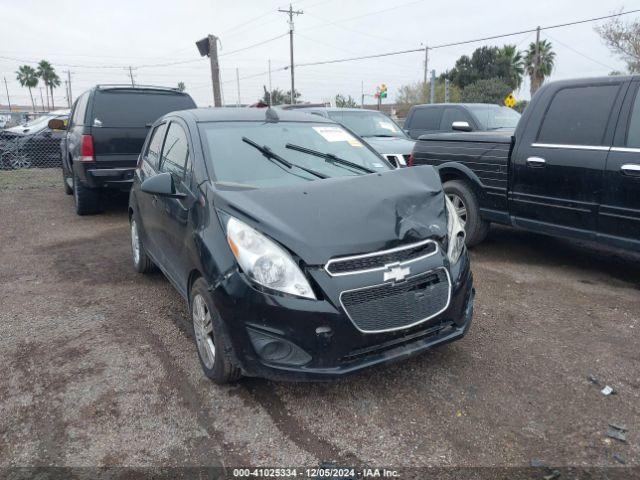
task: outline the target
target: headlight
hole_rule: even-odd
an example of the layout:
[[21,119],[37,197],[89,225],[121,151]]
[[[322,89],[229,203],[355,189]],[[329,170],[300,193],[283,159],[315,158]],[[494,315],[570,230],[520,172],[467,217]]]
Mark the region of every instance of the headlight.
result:
[[316,299],[315,295],[303,273],[286,251],[265,236],[246,224],[233,217],[229,217],[227,223],[227,239],[231,249],[242,270],[255,282],[271,289],[298,296],[312,299]]
[[457,213],[455,208],[449,199],[445,194],[445,202],[447,213],[447,217],[448,249],[447,254],[450,261],[453,264],[457,262],[464,249],[465,243],[465,233],[464,228]]

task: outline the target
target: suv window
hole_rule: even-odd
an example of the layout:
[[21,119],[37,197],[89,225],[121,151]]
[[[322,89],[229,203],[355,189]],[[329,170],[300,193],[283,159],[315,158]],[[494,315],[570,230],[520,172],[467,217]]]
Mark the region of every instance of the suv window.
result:
[[119,89],[115,90],[96,90],[93,108],[93,115],[92,124],[97,124],[96,120],[100,122],[101,126],[107,127],[111,126],[124,128],[131,127],[143,127],[154,122],[159,118],[168,113],[174,111],[195,108],[195,104],[189,95],[170,92],[163,92],[137,89],[137,90]]
[[162,159],[160,165],[160,172],[169,172],[177,179],[182,180],[185,176],[185,171],[189,153],[187,137],[182,127],[173,121],[169,127],[162,152]]
[[85,116],[89,94],[90,93],[86,92],[79,97],[76,102],[73,114],[72,121],[72,125],[84,125]]
[[607,124],[619,86],[618,84],[608,85],[565,88],[555,94],[546,113],[539,131],[537,141],[543,143],[575,145],[602,145]]
[[158,169],[161,147],[162,149],[162,144],[167,125],[166,123],[163,123],[154,128],[151,138],[144,156],[146,160],[154,169]]
[[440,130],[448,131],[452,129],[452,122],[463,121],[467,122],[471,125],[470,119],[468,117],[464,112],[457,108],[445,108],[442,115],[442,119],[440,123]]
[[627,147],[636,148],[640,148],[640,91],[639,89],[634,101],[632,110],[627,133],[626,144]]
[[441,109],[437,108],[416,108],[410,122],[410,129],[429,130],[439,130]]

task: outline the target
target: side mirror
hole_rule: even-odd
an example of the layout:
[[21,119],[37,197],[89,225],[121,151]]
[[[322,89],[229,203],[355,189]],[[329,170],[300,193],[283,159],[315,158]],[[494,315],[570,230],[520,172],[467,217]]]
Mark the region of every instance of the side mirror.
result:
[[452,130],[458,131],[469,132],[473,130],[473,129],[470,124],[466,121],[454,121],[451,126]]
[[66,130],[66,125],[63,119],[52,119],[48,121],[48,128],[52,130]]
[[187,194],[176,192],[174,181],[170,173],[166,172],[152,176],[143,181],[141,185],[141,190],[146,193],[171,198],[183,199],[187,197]]

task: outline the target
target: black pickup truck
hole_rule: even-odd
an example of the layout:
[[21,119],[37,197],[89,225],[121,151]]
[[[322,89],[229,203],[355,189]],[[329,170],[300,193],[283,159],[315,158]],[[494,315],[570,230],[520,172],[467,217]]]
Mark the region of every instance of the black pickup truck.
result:
[[477,244],[485,238],[490,222],[515,226],[541,233],[592,241],[640,252],[640,76],[594,78],[554,82],[546,85],[537,92],[521,118],[514,133],[459,133],[424,135],[416,142],[410,163],[414,165],[429,164],[438,169],[446,192],[457,208],[465,224],[468,245]]

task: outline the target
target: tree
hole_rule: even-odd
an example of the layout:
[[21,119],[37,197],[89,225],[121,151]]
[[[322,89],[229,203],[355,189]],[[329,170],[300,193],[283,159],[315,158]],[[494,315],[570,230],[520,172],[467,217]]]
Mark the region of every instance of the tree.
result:
[[[259,101],[265,104],[274,106],[276,105],[287,104],[291,103],[290,100],[290,91],[284,92],[278,88],[274,88],[271,92],[265,91],[262,97]],[[301,94],[296,89],[295,94],[296,100],[300,98]]]
[[36,70],[30,66],[26,65],[21,65],[15,73],[17,81],[24,87],[28,88],[32,104],[33,110],[35,113],[36,109],[35,104],[33,98],[32,92],[32,88],[36,87],[38,83],[38,76]]
[[496,78],[489,79],[481,79],[464,88],[462,92],[462,101],[468,103],[485,103],[502,104],[504,99],[512,90],[511,86],[506,83],[500,78]]
[[186,90],[186,87],[184,82],[180,81],[179,83],[178,81],[177,87],[178,91],[183,92]]
[[[399,92],[396,98],[396,103],[403,105],[412,105],[429,103],[430,99],[430,82],[417,82],[413,84],[403,85],[399,88]],[[434,99],[435,103],[443,103],[445,99],[444,77],[436,81],[434,92]],[[455,103],[460,101],[461,95],[460,89],[450,81],[449,88],[449,102]]]
[[542,86],[543,82],[552,72],[555,65],[555,59],[556,55],[552,48],[552,44],[545,39],[538,42],[538,53],[539,57],[537,70],[535,67],[536,51],[536,42],[532,42],[529,47],[524,56],[524,66],[526,71],[530,78],[530,87],[531,97]]
[[54,89],[61,85],[61,81],[54,68],[49,62],[45,60],[41,60],[38,65],[37,72],[38,77],[40,77],[47,88],[47,105],[49,108],[49,92],[51,99],[51,109],[55,109],[54,96]]
[[623,22],[618,16],[601,25],[594,28],[610,50],[625,61],[629,73],[640,73],[640,20],[636,20],[628,23]]
[[345,108],[354,108],[358,106],[358,105],[355,99],[350,95],[346,97],[342,94],[338,94],[335,98],[335,103],[336,107]]
[[516,45],[511,45],[507,44],[498,50],[498,60],[506,71],[508,81],[507,83],[515,90],[519,89],[522,83],[524,72],[524,68],[522,54],[517,49]]

